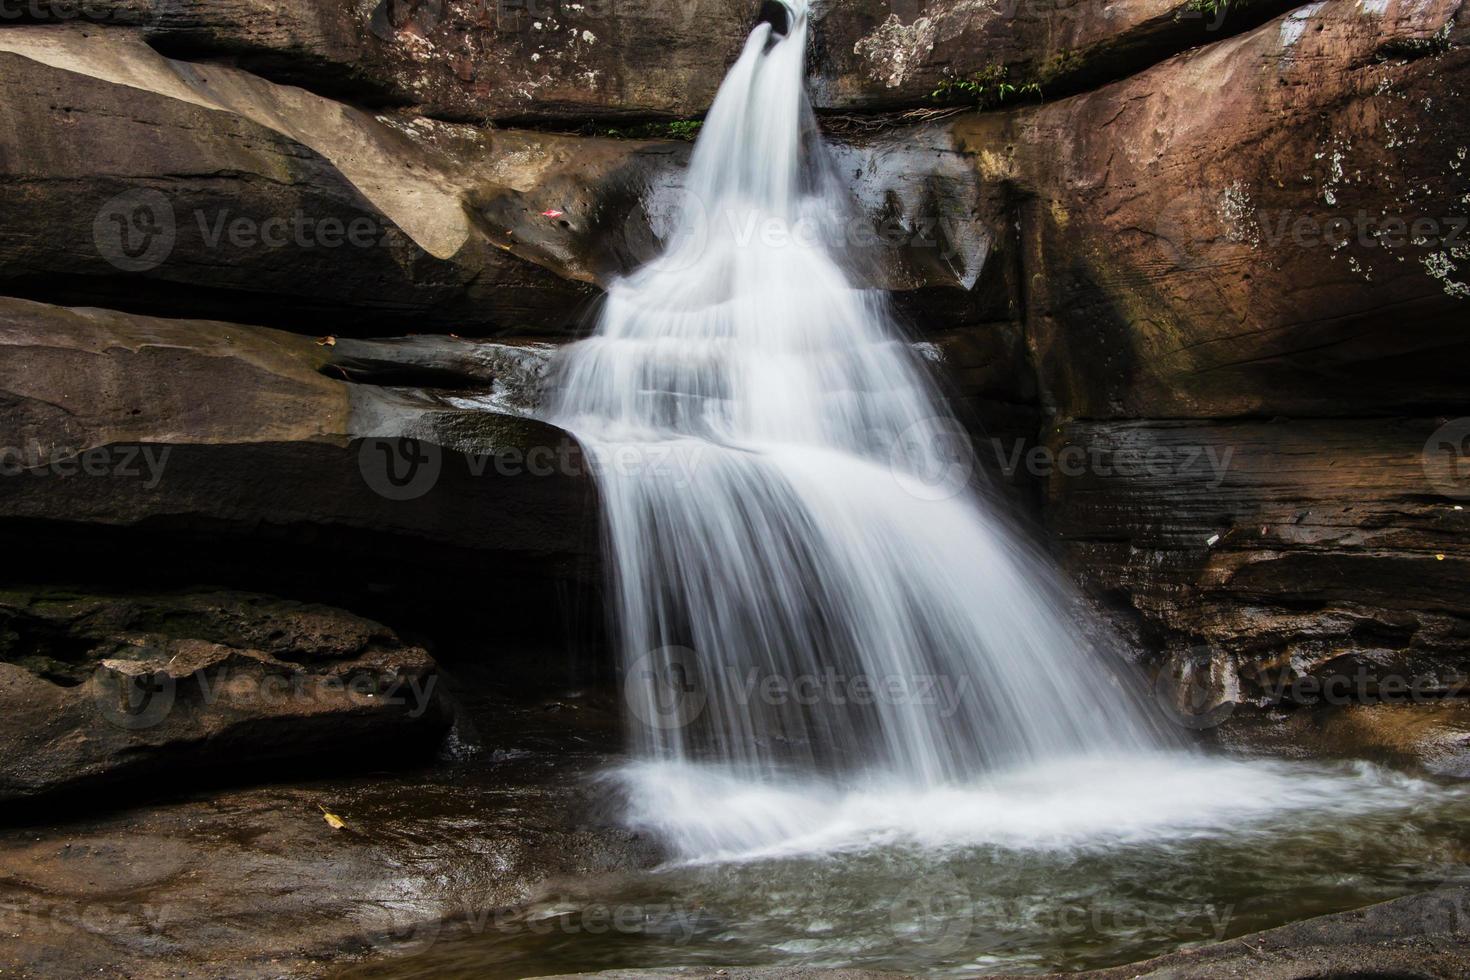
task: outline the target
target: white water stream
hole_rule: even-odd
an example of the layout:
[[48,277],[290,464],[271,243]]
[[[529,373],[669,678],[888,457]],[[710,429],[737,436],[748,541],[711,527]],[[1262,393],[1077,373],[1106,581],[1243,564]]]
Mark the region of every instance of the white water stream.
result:
[[1073,598],[1051,570],[987,508],[969,483],[953,422],[926,370],[889,317],[884,296],[855,282],[836,231],[846,226],[847,196],[830,171],[804,90],[806,14],[797,0],[785,38],[760,24],[721,88],[692,157],[686,207],[663,255],[610,287],[595,335],[565,351],[550,415],[598,455],[616,624],[641,761],[625,773],[635,822],[655,829],[692,859],[862,847],[891,840],[1022,845],[1181,832],[1318,805],[1343,789],[1344,776],[1272,781],[1243,764],[1174,751],[1132,694],[1140,685],[1084,637]]

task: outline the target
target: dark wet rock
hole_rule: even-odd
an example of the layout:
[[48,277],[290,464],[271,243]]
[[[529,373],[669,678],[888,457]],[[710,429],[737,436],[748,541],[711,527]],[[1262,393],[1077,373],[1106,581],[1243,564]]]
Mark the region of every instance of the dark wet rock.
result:
[[1300,678],[1366,677],[1418,683],[1427,697],[1449,692],[1455,678],[1470,673],[1470,594],[1469,511],[1430,480],[1439,470],[1432,437],[1444,420],[1286,420],[1271,422],[1073,422],[1059,428],[1046,443],[1047,521],[1066,560],[1091,590],[1127,605],[1144,640],[1168,650],[1176,662],[1212,662],[1210,688],[1226,701],[1267,704],[1298,700]]
[[1285,758],[1357,758],[1400,769],[1418,769],[1437,776],[1470,779],[1470,700],[1464,697],[1416,698],[1407,693],[1385,696],[1380,690],[1357,696],[1370,703],[1337,704],[1262,711],[1239,708],[1211,732],[1218,744],[1235,752]]
[[[962,146],[974,152],[982,179],[1012,184],[1019,202],[1028,327],[1045,402],[1064,418],[1434,414],[1466,400],[1454,367],[1465,354],[1463,265],[1455,215],[1470,185],[1459,151],[1470,145],[1470,124],[1448,95],[1464,83],[1470,54],[1453,44],[1460,2],[1308,5],[1246,34],[1192,51],[1112,86],[1006,116],[985,113],[954,124]],[[1420,52],[1412,59],[1381,54],[1394,45]]]
[[449,708],[438,689],[437,667],[424,649],[403,643],[389,628],[338,609],[240,593],[107,595],[13,588],[0,591],[0,802],[8,803],[116,785],[135,795],[174,791],[189,779],[258,773],[272,764],[352,752],[359,764],[374,757],[380,762],[432,751],[449,726]]
[[[130,584],[214,582],[331,600],[443,610],[544,609],[547,601],[521,606],[526,594],[584,579],[595,556],[596,511],[589,467],[571,436],[546,423],[489,409],[500,376],[476,352],[501,348],[469,341],[411,341],[345,348],[381,368],[392,350],[418,351],[419,362],[474,364],[485,389],[427,390],[347,382],[334,362],[337,347],[285,332],[212,322],[166,320],[8,300],[0,303],[0,396],[6,407],[0,432],[6,475],[0,479],[0,524],[13,546],[33,550],[26,574],[68,583],[104,571],[112,560],[126,563]],[[74,566],[78,552],[94,556],[85,574]]]
[[462,190],[438,160],[396,129],[358,110],[227,67],[168,61],[130,32],[73,24],[0,30],[0,70],[11,92],[0,112],[0,138],[9,149],[0,163],[0,203],[7,215],[7,234],[0,246],[0,284],[8,293],[151,312],[263,322],[315,333],[387,333],[437,327],[467,334],[566,331],[595,291],[524,259],[485,233],[465,209]]
[[[607,822],[589,794],[585,776],[605,761],[610,717],[603,712],[556,711],[501,701],[471,709],[481,717],[479,754],[470,761],[442,763],[434,767],[231,790],[104,815],[85,807],[67,809],[42,824],[0,831],[0,895],[8,941],[0,946],[0,968],[23,975],[74,975],[88,971],[135,977],[264,977],[324,975],[366,958],[410,956],[477,923],[480,929],[498,929],[528,903],[555,892],[559,881],[649,867],[660,856],[648,841]],[[334,752],[335,769],[379,757],[371,745]],[[346,823],[340,831],[326,824],[323,810]]]
[[1169,980],[1198,977],[1273,980],[1306,980],[1324,977],[1383,977],[1450,978],[1463,976],[1470,954],[1470,887],[1450,881],[1441,888],[1352,911],[1318,917],[1222,943],[1187,950],[1119,968],[1048,976],[1105,980]]
[[335,337],[326,352],[329,371],[355,383],[390,386],[478,391],[527,412],[539,406],[555,348],[545,343],[502,343],[425,335],[411,337],[368,340]]

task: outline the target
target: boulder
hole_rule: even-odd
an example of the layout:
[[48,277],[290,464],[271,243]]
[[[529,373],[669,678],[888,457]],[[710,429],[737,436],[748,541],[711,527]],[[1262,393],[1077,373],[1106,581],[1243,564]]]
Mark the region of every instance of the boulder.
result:
[[1033,109],[967,117],[954,126],[960,145],[974,153],[983,180],[1009,183],[1021,214],[1029,334],[1047,405],[1063,418],[1194,418],[1250,415],[1431,414],[1467,402],[1455,366],[1466,353],[1463,213],[1470,172],[1460,153],[1470,144],[1470,123],[1450,95],[1466,76],[1470,53],[1453,45],[1463,32],[1458,0],[1422,3],[1309,4],[1256,30],[1186,53],[1115,85]]
[[1421,699],[1418,703],[1403,697],[1385,697],[1374,691],[1362,703],[1332,704],[1261,711],[1240,710],[1229,725],[1215,726],[1216,742],[1230,751],[1287,758],[1357,758],[1400,769],[1420,770],[1445,779],[1470,779],[1470,701],[1463,697]]
[[399,130],[356,109],[226,67],[168,61],[146,46],[134,31],[65,24],[0,30],[0,71],[12,93],[0,110],[0,200],[9,231],[0,247],[0,287],[11,294],[175,315],[211,316],[291,327],[305,332],[386,333],[438,327],[468,334],[566,331],[595,291],[516,255],[513,244],[493,238],[466,208],[462,189],[441,161]]
[[[682,119],[703,114],[761,12],[762,0],[694,0],[675,4],[506,0],[447,3],[442,0],[305,0],[284,7],[270,0],[152,0],[144,22],[149,43],[178,58],[230,58],[255,74],[362,102],[410,106],[423,115],[450,121],[581,122],[590,119]],[[1290,0],[1259,0],[1209,8],[1190,0],[1122,0],[1104,6],[1068,0],[1040,4],[967,0],[856,0],[815,6],[811,14],[815,48],[810,70],[814,104],[829,110],[893,110],[976,97],[962,89],[936,100],[938,86],[1002,72],[1015,88],[1035,82],[1045,94],[1060,95],[1130,74],[1179,51],[1246,29],[1294,5]],[[96,0],[109,21],[125,21],[121,7]]]
[[[270,782],[145,803],[120,812],[100,804],[117,801],[117,786],[79,805],[58,806],[46,822],[0,828],[0,900],[8,940],[0,946],[0,967],[9,975],[245,978],[318,975],[341,971],[370,956],[391,962],[465,935],[511,935],[528,910],[554,906],[571,876],[608,876],[657,864],[663,854],[651,840],[615,824],[597,805],[601,789],[593,778],[615,744],[616,712],[588,709],[573,728],[566,704],[508,703],[493,683],[476,685],[481,698],[455,698],[462,718],[472,716],[484,742],[478,755],[468,757],[462,747],[432,767],[388,768],[392,748],[366,738],[316,757],[311,779],[289,779],[284,762],[272,763]],[[219,769],[229,774],[240,764],[238,756],[222,759]],[[324,810],[343,822],[340,829],[327,823]],[[178,784],[183,773],[156,781]]]
[[[25,575],[77,582],[74,547],[127,561],[130,578],[178,584],[206,581],[345,600],[371,593],[383,604],[456,609],[514,607],[530,592],[585,578],[595,555],[596,512],[588,462],[570,436],[551,425],[505,412],[496,390],[524,391],[531,383],[508,366],[491,367],[497,356],[510,358],[504,345],[446,338],[342,346],[269,329],[212,322],[164,320],[98,310],[74,310],[0,299],[0,446],[5,447],[0,488],[0,526],[17,549],[32,548]],[[369,382],[392,351],[415,351],[462,381],[449,388],[384,387]],[[434,382],[410,357],[380,380]]]
[[1364,670],[1381,677],[1443,676],[1463,669],[1470,622],[1465,593],[1463,443],[1470,406],[1457,368],[1465,357],[1462,214],[1470,187],[1470,129],[1451,97],[1468,73],[1461,3],[1308,4],[1252,30],[1179,55],[1125,80],[1041,106],[964,116],[948,126],[992,193],[979,218],[1003,244],[1008,222],[1016,225],[1013,296],[1046,425],[1020,447],[982,436],[979,456],[1011,464],[1045,485],[1043,514],[1063,558],[1089,589],[1125,610],[1128,625],[1143,645],[1167,651],[1165,674],[1211,677],[1212,695],[1242,703],[1275,703],[1284,684]]
[[1459,975],[1470,952],[1470,890],[1462,875],[1452,869],[1453,878],[1432,889],[1356,910],[1324,915],[1222,942],[1184,950],[1123,967],[1091,971],[1044,975],[1050,980],[1171,980],[1182,977],[1249,977],[1255,980],[1312,980],[1326,976],[1403,977],[1451,977]]
[[1066,560],[1091,590],[1126,605],[1143,640],[1167,650],[1176,669],[1206,677],[1210,701],[1264,704],[1310,704],[1321,700],[1320,682],[1342,677],[1348,693],[1375,695],[1380,684],[1417,685],[1417,698],[1470,693],[1455,679],[1470,675],[1470,510],[1440,492],[1459,487],[1435,436],[1444,420],[1282,420],[1273,421],[1101,421],[1068,423],[1052,434],[1040,459],[1047,464],[1047,521]]
[[147,31],[150,42],[169,53],[191,56],[228,54],[255,73],[297,84],[415,107],[425,115],[452,121],[515,121],[632,117],[683,118],[703,113],[753,25],[760,0],[699,0],[677,3],[562,2],[558,0],[473,0],[461,4],[436,0],[303,0],[283,7],[272,0],[155,0]]
[[135,796],[177,791],[180,772],[207,770],[237,778],[291,762],[330,756],[374,763],[431,749],[447,730],[450,714],[437,685],[436,667],[425,650],[404,643],[388,628],[338,609],[243,593],[119,595],[9,589],[0,591],[0,735],[0,801],[7,804],[121,784]]

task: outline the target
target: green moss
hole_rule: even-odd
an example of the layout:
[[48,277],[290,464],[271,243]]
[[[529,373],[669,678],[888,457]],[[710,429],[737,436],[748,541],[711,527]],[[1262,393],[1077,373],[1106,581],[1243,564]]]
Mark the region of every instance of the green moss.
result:
[[[1232,5],[1232,0],[1189,0],[1176,16],[1176,20],[1182,19],[1189,14],[1196,14],[1201,15],[1213,21],[1227,13]],[[1242,6],[1247,5],[1236,0],[1237,4]]]
[[1009,99],[1030,97],[1039,99],[1042,95],[1041,83],[1035,81],[1020,83],[1009,79],[1009,67],[995,62],[965,78],[946,76],[931,94],[933,100],[949,103],[973,101],[977,108],[990,108],[1005,102]]
[[1071,50],[1064,50],[1055,55],[1040,69],[1038,76],[1041,84],[1049,84],[1076,73],[1084,67],[1084,60],[1079,51]]
[[696,139],[703,125],[702,120],[689,119],[655,123],[643,123],[622,127],[612,127],[608,126],[594,127],[591,135],[621,139],[661,139],[680,140],[692,142]]

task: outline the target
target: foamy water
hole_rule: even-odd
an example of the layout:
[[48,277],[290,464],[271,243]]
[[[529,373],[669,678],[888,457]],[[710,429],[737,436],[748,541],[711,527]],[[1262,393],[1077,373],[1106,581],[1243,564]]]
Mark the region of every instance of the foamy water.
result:
[[814,856],[889,847],[912,847],[937,853],[987,846],[1014,850],[1089,849],[1272,833],[1282,821],[1352,818],[1444,802],[1453,795],[1437,784],[1366,763],[1318,763],[1236,759],[1164,752],[1126,756],[1069,758],[993,774],[966,785],[948,785],[922,790],[878,774],[860,783],[821,783],[799,774],[755,783],[717,767],[674,763],[635,763],[616,774],[634,803],[627,817],[632,825],[670,841],[684,861],[731,862]]

